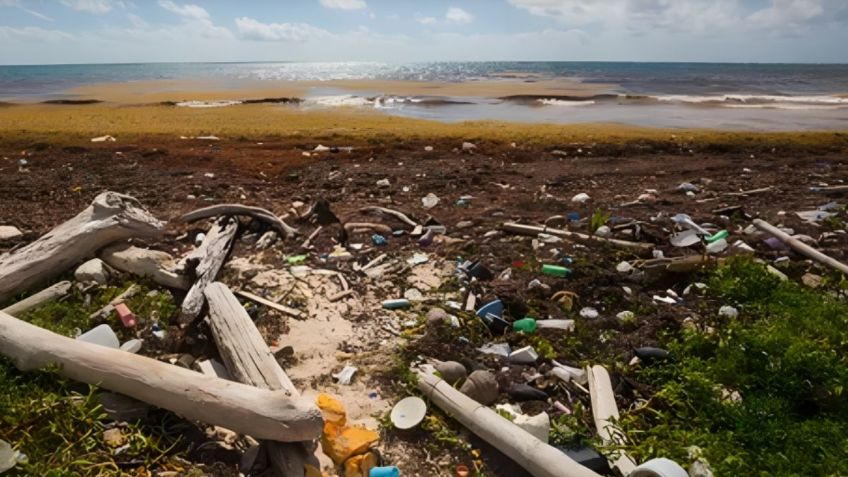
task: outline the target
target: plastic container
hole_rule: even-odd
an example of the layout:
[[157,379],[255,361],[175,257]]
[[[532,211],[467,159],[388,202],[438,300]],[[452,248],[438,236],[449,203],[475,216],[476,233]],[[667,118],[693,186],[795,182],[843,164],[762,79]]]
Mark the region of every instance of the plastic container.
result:
[[400,473],[399,469],[395,466],[388,466],[386,467],[374,467],[370,469],[369,473],[369,477],[399,477]]
[[118,338],[110,326],[106,324],[102,324],[80,335],[77,339],[83,341],[115,349],[119,349],[120,345]]
[[567,277],[571,275],[571,270],[565,267],[561,266],[546,264],[542,266],[542,273],[546,275],[558,277],[563,278]]
[[522,319],[513,322],[513,330],[516,332],[521,332],[525,333],[530,334],[534,333],[537,329],[537,323],[535,319],[530,317],[526,317]]
[[706,238],[707,243],[712,243],[720,240],[725,239],[729,236],[729,232],[726,230],[722,230]]

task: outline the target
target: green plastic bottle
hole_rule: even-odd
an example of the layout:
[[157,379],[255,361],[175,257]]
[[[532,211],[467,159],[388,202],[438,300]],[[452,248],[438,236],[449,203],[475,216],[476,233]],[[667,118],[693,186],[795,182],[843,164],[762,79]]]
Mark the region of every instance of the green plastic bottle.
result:
[[571,270],[563,266],[544,264],[542,267],[542,274],[563,278],[571,275]]
[[534,333],[537,329],[537,324],[535,319],[531,317],[527,317],[513,322],[513,330],[516,332],[521,332],[525,333],[530,334]]

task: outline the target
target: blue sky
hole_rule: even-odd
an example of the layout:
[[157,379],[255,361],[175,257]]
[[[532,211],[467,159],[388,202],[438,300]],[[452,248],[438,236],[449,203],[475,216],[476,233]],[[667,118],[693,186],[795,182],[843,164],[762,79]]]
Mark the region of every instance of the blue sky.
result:
[[465,60],[728,61],[759,62],[848,62],[848,0],[446,0],[418,1],[390,0],[193,0],[0,0],[0,64],[92,63],[174,61],[382,61],[391,62]]

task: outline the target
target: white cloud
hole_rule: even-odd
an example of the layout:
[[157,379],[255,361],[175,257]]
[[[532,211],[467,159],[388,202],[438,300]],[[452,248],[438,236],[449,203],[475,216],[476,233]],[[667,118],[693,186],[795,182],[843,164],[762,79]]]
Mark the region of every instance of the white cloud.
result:
[[191,4],[187,4],[179,5],[170,0],[159,0],[158,4],[163,8],[175,14],[188,19],[203,20],[208,20],[210,17],[209,13],[203,8],[197,5]]
[[569,26],[600,25],[610,29],[622,29],[632,33],[647,33],[661,31],[685,32],[703,36],[719,36],[731,31],[758,29],[772,30],[780,33],[805,27],[821,21],[831,12],[830,18],[837,22],[838,13],[847,13],[848,9],[844,0],[769,0],[765,6],[757,9],[743,0],[606,0],[602,2],[593,0],[508,0],[511,5],[525,10],[534,15],[548,17]]
[[75,10],[98,14],[106,13],[112,10],[114,1],[109,0],[60,0],[61,3],[66,6]]
[[15,40],[28,42],[32,41],[47,42],[56,42],[70,40],[74,39],[74,36],[66,32],[59,30],[49,30],[36,27],[27,27],[17,28],[5,26],[0,26],[0,39],[11,41]]
[[449,7],[446,13],[445,17],[448,22],[460,25],[467,24],[473,21],[474,19],[473,15],[462,9],[457,7]]
[[159,0],[158,5],[164,9],[177,15],[182,18],[183,22],[182,28],[188,33],[201,36],[207,38],[232,38],[233,36],[231,31],[225,27],[218,26],[214,24],[208,12],[203,8],[197,5],[191,4],[177,4],[170,0]]
[[431,25],[437,23],[438,20],[434,17],[426,16],[421,16],[417,14],[416,15],[415,21],[423,25]]
[[27,8],[18,0],[0,0],[0,7],[14,7],[19,9],[35,17],[45,21],[53,21],[53,19],[37,11]]
[[303,23],[263,23],[257,20],[246,17],[235,18],[236,27],[240,37],[244,39],[264,41],[284,41],[303,42],[315,38],[329,37],[332,36],[328,31]]
[[320,0],[321,5],[325,7],[333,9],[350,10],[354,10],[363,9],[367,8],[367,3],[363,0]]

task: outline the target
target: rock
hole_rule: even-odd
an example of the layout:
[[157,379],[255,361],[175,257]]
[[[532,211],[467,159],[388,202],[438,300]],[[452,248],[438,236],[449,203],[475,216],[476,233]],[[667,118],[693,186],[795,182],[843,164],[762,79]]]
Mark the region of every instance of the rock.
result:
[[726,305],[719,308],[719,316],[730,318],[734,318],[738,317],[739,313],[735,307]]
[[444,323],[449,319],[448,314],[446,311],[440,308],[431,308],[427,313],[426,317],[428,326],[436,326],[442,323]]
[[76,280],[85,283],[89,283],[106,284],[108,280],[108,273],[105,264],[99,259],[95,258],[88,261],[78,267],[74,274]]
[[571,202],[575,203],[579,203],[582,204],[587,202],[590,200],[590,196],[588,194],[584,193],[580,193],[572,197]]
[[677,188],[680,191],[686,193],[692,192],[693,193],[699,192],[699,188],[693,184],[688,182],[685,182],[680,184]]
[[468,142],[463,142],[462,147],[462,151],[466,152],[470,152],[474,151],[477,147],[475,144]]
[[498,385],[494,375],[490,371],[477,370],[470,374],[460,389],[461,392],[476,401],[485,406],[491,405],[498,399]]
[[9,240],[17,238],[24,234],[16,227],[12,226],[0,226],[0,241],[5,240]]
[[821,276],[809,273],[805,273],[801,278],[802,283],[807,286],[811,288],[818,288],[823,284],[823,279]]
[[516,401],[522,402],[523,401],[546,401],[549,397],[546,392],[522,383],[520,384],[513,384],[508,391],[509,396]]
[[581,465],[593,471],[602,475],[611,475],[612,473],[609,467],[609,461],[594,449],[590,447],[582,446],[578,447],[560,448],[567,456]]
[[635,355],[641,360],[647,363],[653,361],[666,359],[669,355],[668,351],[660,348],[650,347],[642,347],[634,350]]
[[595,232],[594,235],[598,236],[599,237],[608,237],[612,232],[609,226],[603,225],[604,226],[600,226]]
[[579,313],[582,318],[590,319],[594,319],[598,318],[599,314],[597,310],[595,308],[589,307],[585,307],[581,309]]
[[411,289],[406,290],[403,297],[411,302],[421,302],[425,300],[424,296],[418,289],[414,288],[409,288]]
[[620,273],[627,273],[631,272],[634,268],[633,267],[630,263],[626,261],[622,261],[616,266],[616,270]]
[[703,459],[699,459],[690,465],[688,473],[689,477],[713,477],[713,472],[708,462]]
[[621,312],[616,315],[616,318],[621,322],[627,324],[634,323],[636,320],[636,314],[631,311],[626,310]]
[[443,379],[450,384],[454,385],[458,382],[467,377],[467,370],[461,363],[454,361],[449,361],[443,362],[439,361],[433,366],[440,374]]
[[473,227],[474,223],[471,221],[461,221],[456,224],[457,229],[465,229]]
[[378,181],[377,181],[376,185],[379,187],[383,188],[387,188],[391,185],[389,180],[387,179],[382,179]]
[[112,428],[104,431],[102,436],[103,440],[108,446],[113,447],[118,447],[122,445],[125,441],[125,437],[122,432],[120,428]]
[[434,150],[433,146],[425,146],[424,150],[427,152],[432,152]]
[[421,199],[423,208],[430,210],[438,204],[440,199],[433,193],[430,193]]

